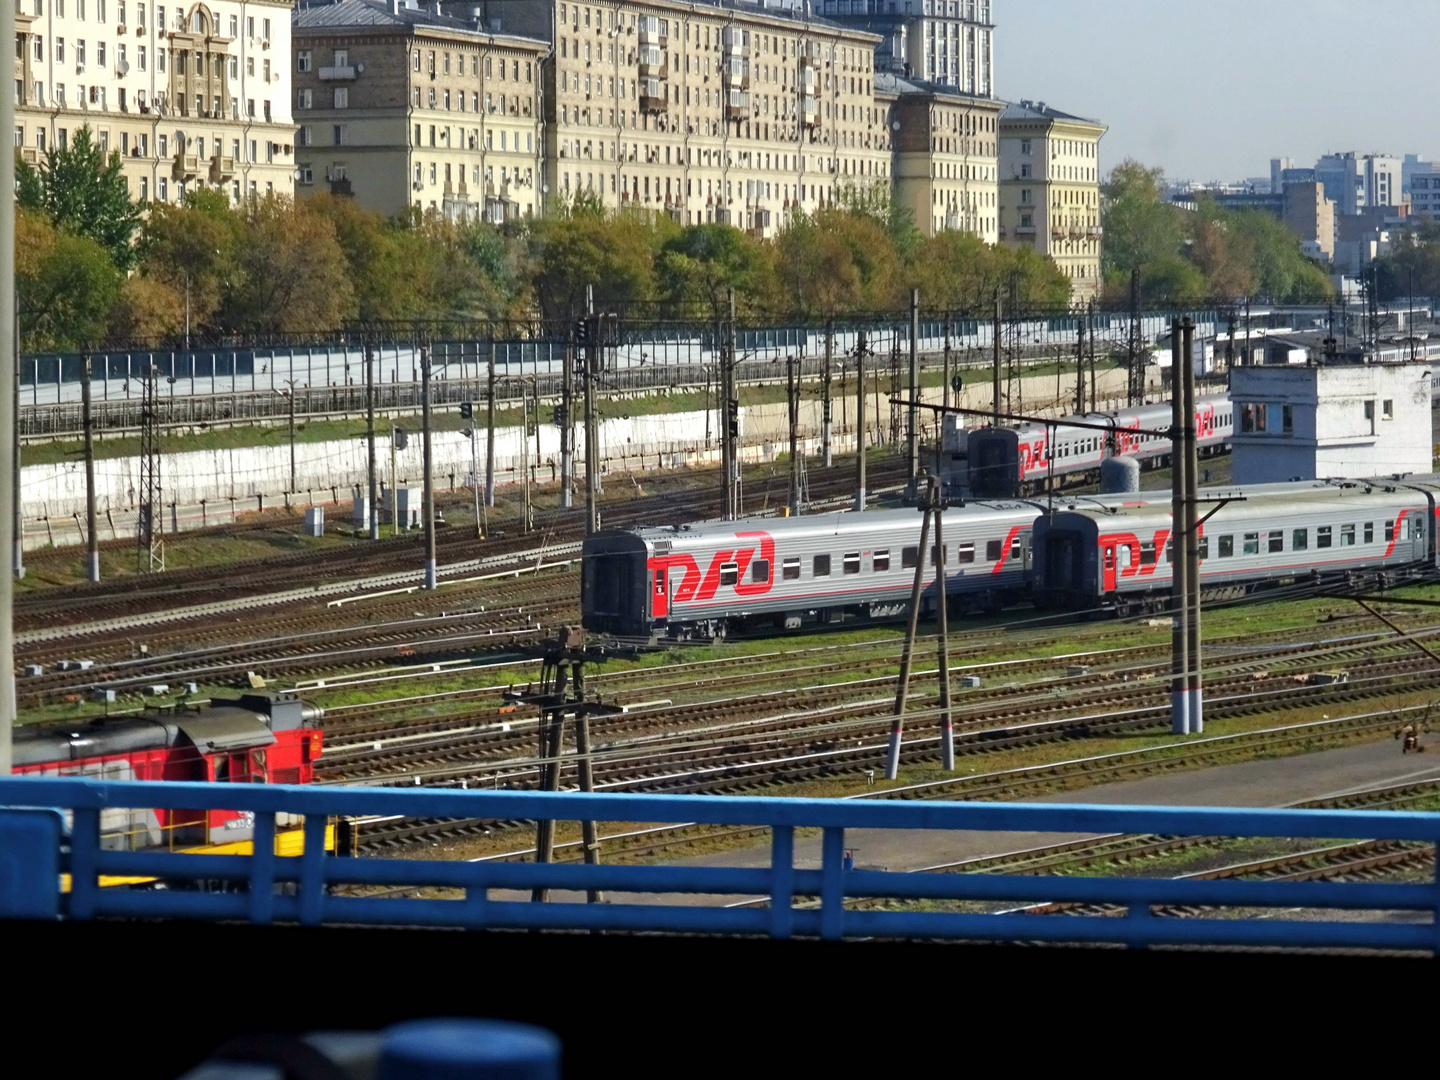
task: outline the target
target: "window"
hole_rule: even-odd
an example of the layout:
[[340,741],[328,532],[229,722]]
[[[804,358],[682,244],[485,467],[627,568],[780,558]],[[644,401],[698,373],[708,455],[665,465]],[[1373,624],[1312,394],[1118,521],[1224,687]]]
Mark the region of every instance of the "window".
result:
[[827,554],[823,555],[817,555],[813,557],[812,568],[812,576],[817,578],[830,576],[831,570],[831,556]]
[[341,109],[348,107],[348,87],[335,87],[333,94],[333,100],[334,108]]
[[975,560],[975,546],[973,542],[966,542],[958,545],[957,558],[957,562],[961,564],[973,564]]
[[1245,533],[1243,539],[1243,554],[1248,555],[1255,555],[1259,554],[1259,533]]
[[751,563],[751,583],[764,584],[770,582],[770,564],[769,560],[757,559]]
[[1363,538],[1363,542],[1368,545],[1374,542],[1374,522],[1366,522],[1364,525]]
[[932,546],[931,553],[931,565],[934,567],[944,567],[948,561],[948,544],[943,547],[939,546]]
[[1140,543],[1140,562],[1141,566],[1152,566],[1156,564],[1157,555],[1155,542],[1153,540]]
[[888,572],[890,565],[890,551],[887,549],[875,551],[872,560],[872,570],[877,573]]
[[1356,541],[1356,528],[1354,524],[1346,524],[1341,526],[1340,537],[1340,546],[1354,546]]
[[860,574],[861,562],[861,557],[859,552],[844,554],[842,563],[844,575]]
[[782,579],[788,581],[795,580],[799,580],[801,575],[801,560],[797,557],[785,558],[782,567]]
[[1395,540],[1394,520],[1386,520],[1384,530],[1384,537],[1387,544]]
[[302,50],[297,53],[297,59],[296,70],[299,72],[309,72],[311,69],[311,52],[308,50]]
[[1198,559],[1202,561],[1209,559],[1209,537],[1203,536],[1199,538],[1198,547]]
[[309,109],[313,107],[313,91],[309,89],[298,90],[297,101],[298,108],[303,109]]
[[986,557],[988,562],[996,562],[1000,560],[1002,552],[1003,542],[999,540],[992,540],[987,542],[986,549]]
[[1308,529],[1304,528],[1298,528],[1293,530],[1292,535],[1292,550],[1297,551],[1303,551],[1308,549]]
[[720,571],[720,586],[735,586],[738,582],[738,564],[732,562],[722,564]]
[[1268,552],[1273,553],[1281,552],[1284,550],[1283,537],[1283,530],[1270,530],[1268,540]]
[[1286,434],[1290,434],[1294,432],[1293,413],[1292,405],[1286,404],[1282,406],[1282,432]]
[[1234,554],[1234,539],[1233,535],[1224,535],[1219,538],[1219,543],[1218,558],[1231,558]]
[[1375,434],[1375,400],[1368,400],[1363,403],[1363,408],[1364,420],[1369,429],[1369,434]]
[[1241,412],[1241,432],[1248,433],[1263,432],[1267,429],[1266,405],[1257,403],[1245,403],[1240,406]]
[[902,549],[902,569],[914,569],[918,562],[918,547],[913,546],[909,546]]
[[1324,549],[1332,547],[1332,526],[1321,526],[1317,528],[1317,548]]
[[1385,399],[1382,403],[1382,418],[1386,420],[1394,420],[1394,406],[1393,399]]

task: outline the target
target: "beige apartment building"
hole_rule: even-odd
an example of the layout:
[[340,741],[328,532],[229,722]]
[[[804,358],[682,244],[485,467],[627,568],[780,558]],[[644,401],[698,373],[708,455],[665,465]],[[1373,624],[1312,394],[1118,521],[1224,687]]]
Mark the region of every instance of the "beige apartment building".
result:
[[392,1],[341,0],[297,8],[294,19],[297,190],[303,195],[322,189],[355,197],[365,206],[389,214],[412,210],[441,212],[448,219],[502,221],[539,213],[542,200],[541,78],[547,43]]
[[1307,255],[1329,262],[1335,258],[1336,246],[1335,202],[1326,197],[1323,184],[1315,182],[1288,183],[1283,187],[1282,215],[1285,223],[1301,239]]
[[1000,240],[1013,247],[1029,247],[1053,259],[1072,284],[1072,301],[1083,302],[1098,296],[1101,288],[1101,245],[1099,143],[1107,129],[1105,125],[1048,107],[1045,103],[1024,101],[1006,106],[999,119],[999,158]]
[[892,198],[911,212],[916,226],[930,236],[949,229],[968,232],[991,244],[998,241],[999,197],[997,150],[999,116],[1005,104],[991,98],[976,97],[882,73],[877,76],[877,99],[882,91],[894,98],[891,108],[894,154]]
[[102,149],[120,153],[132,198],[173,202],[195,187],[217,187],[236,201],[247,195],[293,193],[295,129],[290,116],[290,3],[267,0],[216,0],[204,3],[159,4],[139,0],[20,0],[16,3],[15,144],[24,161],[38,163],[48,148],[65,146],[78,130],[87,126]]
[[545,39],[551,46],[545,86],[545,180],[549,208],[586,191],[609,207],[634,206],[667,213],[680,223],[728,222],[762,236],[772,235],[795,208],[812,211],[835,199],[846,186],[890,185],[891,150],[884,109],[876,104],[873,71],[876,35],[841,27],[794,8],[690,0],[643,0],[621,3],[490,1],[474,8],[514,32]]

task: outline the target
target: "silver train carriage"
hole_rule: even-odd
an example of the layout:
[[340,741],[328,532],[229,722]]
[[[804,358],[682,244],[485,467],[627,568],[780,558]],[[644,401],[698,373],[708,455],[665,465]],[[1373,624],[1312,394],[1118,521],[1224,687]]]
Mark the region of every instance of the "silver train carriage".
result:
[[[644,639],[722,638],[731,631],[782,630],[856,620],[889,621],[908,615],[922,519],[918,510],[903,509],[724,522],[605,532],[586,539],[583,550],[582,599],[583,626],[590,631]],[[1029,580],[1031,527],[1043,506],[1017,501],[976,503],[950,507],[943,515],[943,552],[937,552],[931,535],[932,558],[925,572],[925,608],[934,605],[935,553],[944,561],[947,596],[955,597],[951,612],[994,610],[1025,595]]]
[[[1256,590],[1337,579],[1381,586],[1433,574],[1436,564],[1436,516],[1440,477],[1430,476],[1391,480],[1269,485],[1234,490],[1245,499],[1222,505],[1201,527],[1200,544],[1202,596],[1211,601],[1235,599]],[[1159,502],[1146,506],[1076,507],[1038,519],[1034,528],[1033,600],[1041,608],[1110,608],[1121,614],[1167,609],[1171,587],[1172,519],[1167,507]]]
[[[1096,479],[1104,456],[1107,434],[1085,428],[1065,427],[1066,420],[1114,426],[1116,455],[1137,457],[1144,465],[1169,456],[1172,444],[1168,438],[1140,434],[1140,430],[1163,431],[1171,426],[1171,405],[1164,403],[1111,413],[1097,413],[1058,418],[1053,425],[1035,424],[971,430],[966,440],[967,488],[975,498],[1016,498],[1042,490],[1051,474],[1060,479],[1092,474]],[[1233,435],[1233,406],[1227,396],[1199,398],[1196,405],[1197,445],[1202,456],[1222,452]]]

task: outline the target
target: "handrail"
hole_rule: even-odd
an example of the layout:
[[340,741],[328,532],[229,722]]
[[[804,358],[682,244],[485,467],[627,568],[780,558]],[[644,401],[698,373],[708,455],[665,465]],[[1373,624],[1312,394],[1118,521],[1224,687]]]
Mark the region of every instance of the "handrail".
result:
[[[1434,883],[1089,877],[953,873],[919,874],[854,868],[845,849],[846,829],[1365,839],[1435,844],[1440,838],[1440,813],[1404,812],[836,800],[144,782],[14,778],[0,780],[0,805],[54,808],[72,812],[71,836],[56,857],[25,869],[53,878],[55,865],[72,875],[69,894],[53,893],[53,916],[77,919],[111,916],[434,926],[581,929],[789,936],[959,938],[991,940],[1389,948],[1440,952],[1440,886]],[[769,867],[543,864],[334,857],[325,851],[324,831],[331,816],[360,814],[433,818],[678,822],[770,828]],[[99,827],[105,810],[142,807],[237,810],[254,813],[256,855],[215,855],[102,850]],[[1103,904],[1129,912],[1120,919],[1105,913],[1054,917],[1021,913],[848,909],[846,899],[859,897],[916,900]],[[1151,910],[1156,905],[1428,912],[1435,921],[1375,922],[1236,918],[1217,910],[1215,918],[1173,918]],[[244,882],[243,891],[99,889],[101,875]],[[303,855],[274,854],[275,814],[305,815]],[[588,890],[605,890],[615,902],[592,905],[566,899],[541,905],[491,892],[541,888],[583,897]],[[821,868],[795,866],[796,829],[821,829]],[[765,896],[769,907],[706,906],[669,901],[674,893],[712,895],[717,906],[737,897]],[[395,887],[462,889],[463,900],[395,896]],[[333,895],[331,885],[384,886],[383,896]],[[795,906],[796,897],[819,897],[819,906]],[[295,883],[286,896],[276,894],[276,883]],[[0,812],[0,842],[8,819]]]

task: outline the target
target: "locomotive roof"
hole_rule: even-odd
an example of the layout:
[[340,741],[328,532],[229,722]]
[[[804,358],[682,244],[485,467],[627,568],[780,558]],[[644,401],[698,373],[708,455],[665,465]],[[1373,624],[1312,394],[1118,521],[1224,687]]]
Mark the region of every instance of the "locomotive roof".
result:
[[[1110,420],[1125,421],[1132,417],[1137,417],[1142,426],[1162,420],[1167,427],[1173,408],[1168,401],[1121,410],[1066,415],[1049,422],[1038,423],[1030,422],[1004,426],[997,430],[1023,435],[1047,431],[1052,428],[1064,428],[1079,424],[1099,424]],[[1196,405],[1229,403],[1229,398],[1225,395],[1198,397]],[[991,432],[998,429],[980,427],[976,432]]]

